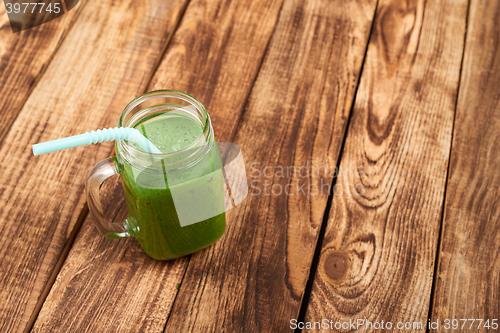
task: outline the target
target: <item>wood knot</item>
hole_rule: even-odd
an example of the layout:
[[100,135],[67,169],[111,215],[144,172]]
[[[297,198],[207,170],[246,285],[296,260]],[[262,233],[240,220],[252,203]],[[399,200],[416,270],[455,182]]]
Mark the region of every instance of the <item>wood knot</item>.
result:
[[326,258],[323,265],[325,273],[329,279],[336,281],[342,279],[347,274],[349,263],[349,259],[347,255],[342,252],[338,252],[334,251],[327,254]]

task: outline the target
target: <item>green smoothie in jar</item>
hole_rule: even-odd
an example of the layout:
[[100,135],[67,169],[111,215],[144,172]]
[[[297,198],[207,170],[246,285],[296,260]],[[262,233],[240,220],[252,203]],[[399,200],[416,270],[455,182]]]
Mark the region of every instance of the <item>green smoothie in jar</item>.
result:
[[[155,112],[132,125],[152,142],[160,151],[169,157],[151,156],[151,163],[155,168],[124,162],[120,163],[120,171],[129,212],[127,221],[130,234],[136,238],[149,256],[161,260],[177,258],[197,251],[217,241],[225,232],[224,187],[221,156],[216,142],[213,138],[208,140],[203,139],[204,127],[197,119],[184,112],[175,111]],[[178,159],[173,170],[169,163],[174,158]],[[132,142],[127,143],[137,149],[141,149]],[[203,152],[203,145],[212,145]],[[171,157],[178,152],[183,152],[178,156]]]

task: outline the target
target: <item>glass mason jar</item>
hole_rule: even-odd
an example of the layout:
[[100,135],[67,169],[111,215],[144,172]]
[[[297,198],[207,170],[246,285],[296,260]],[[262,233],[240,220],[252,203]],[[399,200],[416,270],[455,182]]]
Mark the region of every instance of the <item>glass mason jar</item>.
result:
[[[188,94],[176,91],[163,90],[146,93],[130,102],[123,111],[118,122],[118,127],[130,127],[136,129],[153,143],[162,153],[151,153],[144,150],[134,143],[126,140],[116,140],[115,145],[116,155],[97,164],[89,173],[86,185],[87,202],[98,229],[105,236],[111,238],[135,237],[148,255],[155,259],[165,260],[177,258],[200,250],[212,244],[222,236],[225,230],[224,195],[224,184],[221,155],[215,139],[209,115],[202,104],[196,99]],[[99,191],[102,184],[106,179],[115,174],[120,174],[128,209],[128,218],[122,223],[113,223],[106,218],[101,205]]]

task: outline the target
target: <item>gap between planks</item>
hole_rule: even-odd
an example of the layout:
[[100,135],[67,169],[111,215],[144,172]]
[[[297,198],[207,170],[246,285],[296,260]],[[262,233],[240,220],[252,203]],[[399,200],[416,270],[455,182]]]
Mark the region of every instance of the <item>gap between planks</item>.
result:
[[[463,49],[458,81],[453,120],[450,147],[448,159],[448,165],[446,173],[443,202],[442,203],[439,236],[437,244],[434,266],[433,280],[431,288],[431,295],[430,295],[428,312],[427,321],[431,320],[432,315],[434,308],[434,300],[437,284],[437,273],[438,273],[441,244],[444,234],[444,216],[446,204],[447,191],[451,165],[451,160],[453,148],[453,142],[455,135],[455,129],[456,119],[459,97],[461,81],[462,81],[462,73],[465,55],[465,51],[467,39],[471,0],[468,0],[467,11],[465,21],[465,25]],[[426,328],[426,333],[430,332],[429,325]]]
[[[321,253],[323,239],[325,234],[333,199],[334,189],[338,178],[334,178],[332,181],[322,221],[318,235],[309,274],[299,308],[298,318],[296,318],[298,322],[304,322],[309,302],[314,280],[317,270]],[[373,30],[375,19],[377,14],[378,4],[379,0],[376,0],[375,9],[366,45],[360,70],[360,74],[356,83],[356,86],[349,112],[341,145],[336,166],[336,170],[339,170],[350,124],[359,86],[363,72],[365,62],[369,43]],[[297,333],[301,333],[303,329],[296,328],[294,332]]]
[[[31,332],[33,327],[45,301],[73,245],[77,235],[81,228],[81,227],[89,212],[87,202],[80,213],[77,221],[66,243],[52,273],[49,278],[46,286],[42,292],[39,301],[38,301],[27,325],[25,332]],[[160,55],[157,60],[146,87],[148,87],[164,56],[170,42],[178,29],[191,0],[187,0],[186,4],[181,9],[180,14],[174,29],[165,43]],[[57,46],[57,50],[52,55],[49,61],[43,71],[36,80],[31,89],[24,102],[21,106],[19,110],[21,110],[39,80],[54,57],[57,51],[78,17],[75,17],[66,32]],[[0,146],[5,136],[10,131],[6,131],[5,135],[0,138]],[[13,119],[9,127],[10,127],[17,117],[17,115]],[[114,151],[111,151],[110,156],[114,155]],[[82,7],[78,14],[82,12]]]
[[[82,1],[84,2],[80,2],[80,6],[76,11],[75,15],[69,23],[68,26],[61,36],[61,37],[56,45],[54,50],[49,57],[46,64],[40,70],[40,71],[30,86],[28,91],[24,99],[15,113],[8,122],[6,129],[3,133],[0,133],[0,146],[2,145],[5,138],[9,133],[14,123],[21,111],[24,107],[26,102],[29,98],[36,87],[52,61],[69,32],[73,27],[78,18],[83,10],[87,1]],[[60,17],[56,19],[63,19]],[[38,27],[34,27],[35,29]],[[64,3],[64,1],[61,2]]]
[[45,287],[41,293],[40,298],[35,307],[26,327],[25,332],[30,332],[40,312],[44,302],[48,295],[50,290],[56,279],[72,246],[77,235],[80,230],[83,223],[89,211],[87,204],[85,204],[71,233],[68,239],[54,268],[52,273],[49,277],[47,283]]
[[[247,95],[244,100],[241,112],[236,122],[236,126],[230,136],[230,143],[239,131],[243,117],[250,97],[254,86],[267,54],[270,43],[275,32],[281,15],[284,1],[283,1],[280,6],[276,23],[266,45],[255,76],[252,82],[248,91]],[[172,305],[166,319],[164,327],[162,332],[165,332],[171,315],[174,308],[177,297],[180,293],[176,293],[172,302]],[[182,284],[192,257],[191,253],[187,258],[186,267],[182,275],[180,284]],[[156,72],[157,67],[154,71]],[[177,31],[178,26],[176,26]]]

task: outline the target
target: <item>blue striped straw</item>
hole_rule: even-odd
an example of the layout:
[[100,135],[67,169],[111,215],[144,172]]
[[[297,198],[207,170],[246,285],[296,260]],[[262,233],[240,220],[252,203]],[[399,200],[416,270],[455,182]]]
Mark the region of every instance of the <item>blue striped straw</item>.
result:
[[78,135],[37,144],[32,145],[32,149],[35,156],[43,154],[57,151],[93,143],[95,144],[99,142],[114,140],[126,140],[134,142],[140,146],[145,151],[149,153],[163,153],[136,129],[127,127],[117,127],[115,128],[111,128],[88,132]]

